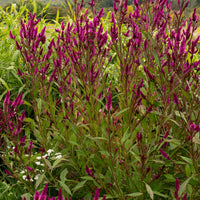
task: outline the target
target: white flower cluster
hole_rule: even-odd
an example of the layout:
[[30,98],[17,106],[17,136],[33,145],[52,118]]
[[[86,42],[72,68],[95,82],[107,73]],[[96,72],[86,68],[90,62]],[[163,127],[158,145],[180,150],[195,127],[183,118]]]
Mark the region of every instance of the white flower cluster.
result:
[[24,175],[27,174],[27,170],[24,171],[21,171],[20,174],[25,174],[22,176],[23,181],[24,180],[25,180],[33,182],[33,179],[31,177],[29,180],[27,175]]
[[[53,149],[49,149],[45,155],[36,157],[37,162],[36,160],[35,164],[42,167],[44,166],[44,163],[40,160],[45,159],[52,159],[54,160],[62,158],[62,154],[60,153],[55,153],[53,156],[54,151]],[[32,178],[28,179],[26,173],[27,175],[27,170],[23,171],[22,171],[19,173],[24,175],[22,176],[23,180],[27,180],[32,181],[34,180]],[[38,171],[34,178],[36,180],[40,177],[41,173],[44,173],[44,169],[37,169],[39,172]]]

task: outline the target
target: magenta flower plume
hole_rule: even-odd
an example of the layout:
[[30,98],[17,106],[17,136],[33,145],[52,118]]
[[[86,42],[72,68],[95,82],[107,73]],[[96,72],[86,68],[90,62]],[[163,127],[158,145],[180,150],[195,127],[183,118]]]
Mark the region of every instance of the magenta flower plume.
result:
[[39,200],[42,200],[43,198],[46,199],[43,197],[46,197],[48,188],[48,182],[47,182],[40,196]]
[[175,189],[178,191],[180,188],[179,180],[177,176],[175,184]]
[[4,170],[7,175],[11,175],[11,173],[7,170],[6,169]]
[[180,188],[179,180],[177,176],[175,184],[175,191],[174,195],[177,200],[179,196],[178,197],[178,192]]
[[59,189],[58,196],[58,200],[63,200],[62,193],[62,191],[60,187]]
[[33,147],[33,143],[31,138],[31,140],[28,148],[29,153]]
[[5,106],[9,105],[10,101],[10,95],[8,90],[6,96],[4,100],[4,104]]
[[86,172],[88,176],[92,176],[92,171],[94,170],[90,169],[89,168],[86,164]]
[[174,99],[174,103],[177,105],[179,102],[178,96],[173,92]]
[[92,8],[96,5],[95,4],[94,0],[90,0],[92,1],[88,3]]
[[108,97],[106,105],[106,110],[109,111],[112,109],[112,98],[110,90],[109,91]]
[[34,200],[38,200],[40,196],[39,191],[36,191],[34,195]]
[[192,17],[192,19],[194,22],[198,22],[199,19],[197,15],[196,14],[196,8],[195,7]]
[[99,188],[97,188],[96,191],[95,195],[93,199],[94,200],[99,200]]
[[11,39],[15,39],[15,35],[14,37],[11,31],[10,32],[10,37]]
[[164,158],[169,160],[169,156],[166,152],[161,149],[160,148],[160,152],[164,157]]
[[182,200],[187,200],[187,193],[183,196]]
[[26,168],[28,172],[34,171],[32,170],[34,169],[29,166],[26,167]]
[[23,122],[25,118],[25,110],[23,110],[22,114],[19,118],[19,121]]

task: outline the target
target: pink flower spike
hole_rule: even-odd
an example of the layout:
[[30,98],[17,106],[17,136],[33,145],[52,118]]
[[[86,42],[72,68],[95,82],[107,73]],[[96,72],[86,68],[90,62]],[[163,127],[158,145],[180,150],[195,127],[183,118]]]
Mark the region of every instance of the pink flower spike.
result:
[[23,110],[22,114],[19,118],[19,121],[23,122],[25,118],[25,110]]
[[197,126],[195,126],[197,125],[192,123],[190,126],[190,130],[193,131],[195,130]]
[[176,191],[179,191],[180,187],[179,180],[177,176],[176,178],[175,187]]
[[63,200],[62,193],[62,191],[60,187],[59,189],[58,196],[58,200]]
[[106,196],[104,195],[102,200],[106,200]]
[[33,147],[33,143],[31,138],[31,140],[28,148],[29,153]]
[[161,149],[160,150],[161,154],[165,157],[164,158],[169,160],[169,156],[166,152]]
[[39,200],[42,200],[43,198],[46,199],[44,198],[47,194],[48,186],[48,182],[47,182],[40,196]]
[[117,10],[116,1],[114,1],[113,7],[113,11],[116,13],[118,9]]
[[18,67],[18,74],[20,77],[24,75],[23,74]]
[[193,14],[192,19],[194,22],[198,22],[199,19],[197,15],[196,14],[196,9],[195,7]]
[[174,100],[175,105],[177,105],[179,102],[178,96],[173,92]]
[[99,188],[97,188],[95,195],[93,199],[94,200],[99,200]]
[[95,4],[94,0],[90,0],[92,1],[88,3],[92,8],[96,5]]
[[14,37],[11,31],[10,32],[10,37],[11,39],[15,39],[15,35]]
[[40,195],[38,191],[36,191],[34,195],[34,200],[38,200],[40,196]]
[[106,105],[106,110],[109,111],[112,109],[112,98],[110,90],[108,96],[108,97]]
[[92,169],[88,169],[90,168],[86,165],[86,172],[88,176],[92,176]]
[[8,90],[5,98],[4,103],[5,106],[9,105],[10,101],[10,95]]
[[28,172],[34,171],[32,170],[34,169],[28,166],[26,168]]
[[11,175],[11,173],[7,170],[6,169],[4,170],[7,175]]
[[183,196],[182,200],[187,200],[187,193]]

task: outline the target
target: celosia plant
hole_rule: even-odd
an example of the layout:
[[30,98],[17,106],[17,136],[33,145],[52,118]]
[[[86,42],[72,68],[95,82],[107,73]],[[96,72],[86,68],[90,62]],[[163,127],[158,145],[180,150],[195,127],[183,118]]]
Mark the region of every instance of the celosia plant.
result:
[[[24,156],[18,157],[26,164],[16,166],[11,173],[6,171],[9,176],[26,167],[27,176],[24,183],[31,193],[41,187],[44,182],[50,182],[53,188],[49,196],[53,196],[60,187],[58,199],[62,199],[61,188],[66,198],[83,199],[92,199],[92,193],[98,186],[94,200],[99,198],[99,189],[107,198],[120,199],[131,199],[135,197],[139,199],[159,198],[194,199],[198,197],[199,177],[199,141],[200,123],[199,112],[200,98],[199,67],[200,61],[195,58],[198,52],[197,46],[200,36],[193,38],[194,33],[197,28],[198,17],[195,9],[191,18],[184,20],[183,14],[188,4],[185,0],[177,2],[180,9],[171,17],[171,3],[167,0],[144,0],[141,5],[138,0],[133,1],[133,12],[127,14],[128,6],[127,0],[115,0],[112,14],[103,21],[104,9],[96,13],[94,0],[88,3],[91,7],[92,14],[88,9],[84,10],[84,4],[74,1],[74,13],[66,0],[73,19],[67,23],[63,21],[60,27],[54,31],[58,34],[48,42],[44,28],[38,34],[38,27],[39,19],[35,19],[35,15],[30,14],[30,19],[26,25],[22,18],[21,23],[20,39],[10,33],[11,39],[15,40],[17,49],[20,51],[26,65],[23,70],[18,70],[19,75],[30,92],[34,114],[32,121],[24,118],[24,111],[13,125],[7,124],[7,117],[12,122],[14,115],[11,110],[22,104],[22,95],[18,96],[14,102],[10,103],[8,92],[5,98],[3,112],[7,113],[6,118],[2,115],[6,125],[3,130],[3,134],[15,137],[20,133],[23,120],[27,122],[32,134],[27,134],[20,139],[8,138],[14,145],[15,156],[19,154],[19,144],[26,143],[25,136],[29,136],[30,140],[25,146],[28,159]],[[63,156],[54,160],[43,154],[49,149]],[[47,198],[47,185],[40,195],[37,191],[34,199]],[[42,173],[34,180],[34,175],[40,167]],[[36,165],[37,157],[41,158],[40,165]],[[29,186],[32,179],[34,186]],[[112,70],[116,72],[113,78]]]

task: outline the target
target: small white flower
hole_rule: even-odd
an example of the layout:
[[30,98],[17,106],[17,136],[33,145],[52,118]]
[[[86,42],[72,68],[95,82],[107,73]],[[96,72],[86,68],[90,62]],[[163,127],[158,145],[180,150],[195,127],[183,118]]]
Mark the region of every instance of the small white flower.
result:
[[45,154],[43,157],[43,158],[48,159],[48,157],[51,155],[49,154]]
[[37,174],[34,179],[37,180],[38,180],[38,179],[40,175],[41,174]]
[[59,155],[55,157],[57,159],[62,158],[62,155]]
[[40,165],[41,163],[39,161],[34,163],[36,163],[36,165]]
[[55,155],[61,155],[60,151],[59,153],[55,153]]
[[36,159],[40,160],[42,157],[36,157]]
[[54,150],[53,149],[49,149],[47,152],[49,156],[53,151],[54,153]]
[[26,175],[24,175],[22,176],[23,180],[26,180]]
[[23,174],[26,172],[24,171],[19,172],[22,174]]

